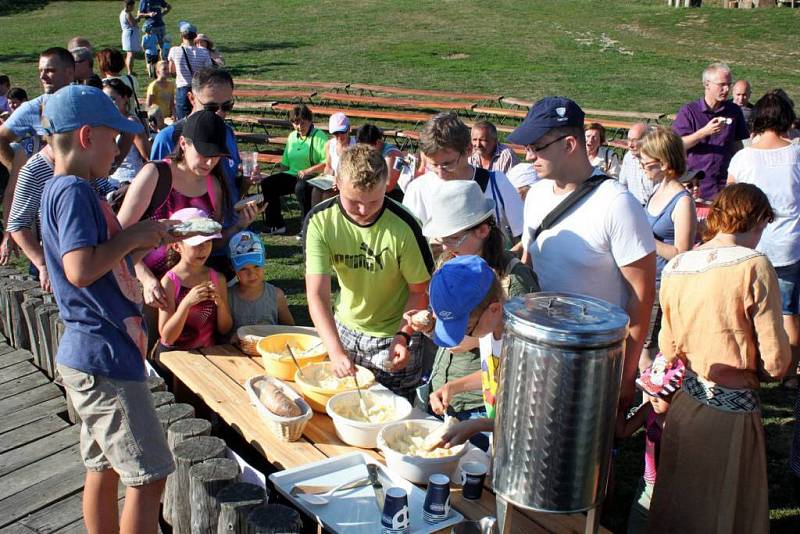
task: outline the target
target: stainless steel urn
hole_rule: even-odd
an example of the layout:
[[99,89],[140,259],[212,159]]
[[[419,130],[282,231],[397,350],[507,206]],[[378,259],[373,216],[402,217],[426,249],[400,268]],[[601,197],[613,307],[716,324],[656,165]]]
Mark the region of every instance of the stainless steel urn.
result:
[[515,505],[539,511],[567,513],[588,510],[600,502],[604,495],[623,365],[625,340],[627,336],[629,319],[623,309],[602,300],[575,294],[544,292],[511,299],[504,307],[505,333],[501,358],[494,441],[493,486],[498,496]]

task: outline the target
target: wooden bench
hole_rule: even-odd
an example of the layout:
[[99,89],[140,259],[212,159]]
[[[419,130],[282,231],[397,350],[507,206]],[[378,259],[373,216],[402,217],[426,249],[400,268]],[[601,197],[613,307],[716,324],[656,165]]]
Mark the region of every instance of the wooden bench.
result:
[[[527,116],[527,111],[515,109],[486,107],[476,107],[472,111],[478,116],[491,116],[505,119],[509,118],[518,119],[523,119]],[[635,124],[634,122],[622,121],[593,117],[585,117],[585,123],[598,122],[608,129],[617,130],[627,130]]]
[[[337,436],[331,419],[325,414],[315,413],[300,440],[290,443],[283,442],[268,431],[254,407],[250,404],[244,385],[248,378],[265,373],[260,358],[246,356],[233,346],[221,345],[198,351],[181,351],[165,352],[160,355],[160,362],[173,373],[175,380],[173,389],[178,397],[182,388],[195,394],[226,423],[252,445],[271,463],[279,469],[294,467],[355,451],[365,452],[382,462],[382,455],[377,450],[356,448],[344,444]],[[584,532],[585,516],[581,514],[547,514],[513,509],[510,514],[510,531],[517,533],[554,532]],[[484,491],[480,501],[463,500],[459,488],[452,488],[451,505],[471,520],[495,514],[495,499],[490,491]]]
[[234,89],[234,96],[237,98],[256,98],[267,99],[288,100],[298,102],[310,102],[312,97],[314,97],[317,93],[313,91],[270,90],[244,89]]
[[303,88],[327,91],[331,90],[338,91],[345,91],[350,85],[346,83],[326,82],[302,81],[268,80],[246,79],[240,79],[238,78],[234,80],[236,85],[243,85],[265,87],[290,87]]
[[[401,122],[420,123],[428,120],[434,115],[425,113],[378,111],[330,107],[314,105],[310,105],[309,108],[315,115],[329,116],[339,112],[344,113],[349,117],[354,117],[377,120],[382,120],[396,122]],[[270,109],[275,112],[280,112],[287,113],[294,107],[290,104],[280,104],[271,105]]]
[[[582,108],[584,113],[602,117],[615,117],[622,118],[641,119],[645,121],[658,121],[667,115],[663,113],[643,112],[623,111],[607,110],[592,108]],[[525,108],[526,110],[534,105],[536,101],[509,97],[503,97],[499,102],[509,106]]]
[[475,105],[473,102],[455,101],[430,101],[400,98],[364,96],[326,92],[317,95],[321,102],[331,102],[370,106],[389,108],[397,108],[427,110],[446,110],[470,112]]
[[402,87],[355,83],[348,86],[348,91],[352,90],[367,94],[379,93],[429,97],[436,98],[482,101],[491,102],[499,102],[503,95],[496,94],[463,93],[439,90],[431,90],[404,88]]

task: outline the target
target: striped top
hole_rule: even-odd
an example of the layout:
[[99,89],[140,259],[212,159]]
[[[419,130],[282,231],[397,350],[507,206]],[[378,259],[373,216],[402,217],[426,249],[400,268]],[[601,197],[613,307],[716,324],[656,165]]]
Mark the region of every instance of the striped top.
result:
[[169,61],[175,64],[176,76],[175,84],[177,88],[185,87],[190,85],[193,74],[204,68],[213,66],[208,50],[199,47],[182,45],[170,48],[168,56]]
[[[33,155],[21,168],[18,177],[8,221],[7,231],[12,232],[35,228],[38,232],[39,224],[39,216],[42,194],[45,184],[54,176],[54,169],[49,150],[43,150]],[[114,190],[108,180],[104,178],[94,182],[94,187],[102,196]]]

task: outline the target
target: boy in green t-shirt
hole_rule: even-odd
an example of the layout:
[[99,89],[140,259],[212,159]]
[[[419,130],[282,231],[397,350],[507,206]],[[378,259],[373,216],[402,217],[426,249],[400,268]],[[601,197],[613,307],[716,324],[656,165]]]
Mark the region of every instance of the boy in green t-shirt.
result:
[[[336,181],[340,195],[316,205],[307,218],[303,233],[305,242],[307,295],[310,313],[317,331],[325,343],[336,373],[339,377],[354,374],[354,362],[374,372],[378,381],[396,393],[410,398],[419,382],[422,367],[416,338],[412,343],[413,328],[402,318],[406,310],[427,308],[427,288],[433,268],[433,258],[418,222],[403,206],[385,196],[388,168],[380,153],[368,145],[355,145],[342,155]],[[341,290],[332,313],[331,280],[332,272],[336,273]]]

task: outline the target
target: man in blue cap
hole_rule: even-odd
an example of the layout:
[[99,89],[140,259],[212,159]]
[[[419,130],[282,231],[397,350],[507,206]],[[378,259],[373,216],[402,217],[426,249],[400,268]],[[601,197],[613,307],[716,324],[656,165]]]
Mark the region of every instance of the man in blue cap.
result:
[[[41,229],[46,265],[65,330],[56,357],[59,379],[81,419],[81,455],[87,471],[83,497],[84,519],[88,532],[126,532],[157,533],[159,504],[166,477],[174,470],[174,463],[159,423],[146,382],[145,355],[147,337],[141,310],[143,295],[133,272],[133,264],[158,244],[171,241],[169,224],[147,219],[123,230],[107,202],[101,200],[89,182],[107,175],[118,152],[115,137],[120,133],[139,133],[143,126],[122,116],[112,101],[100,89],[72,84],[54,93],[46,103],[42,121],[54,151],[54,176],[44,187],[41,211]],[[127,487],[121,526],[117,511],[117,487],[120,481]]]
[[551,96],[542,99],[534,104],[521,125],[508,136],[509,142],[526,146],[526,157],[542,180],[531,187],[525,205],[523,238],[523,260],[532,265],[543,291],[571,292],[603,299],[624,308],[630,316],[630,333],[626,346],[625,365],[620,403],[625,409],[632,402],[639,360],[647,333],[655,289],[655,242],[643,208],[626,188],[591,165],[586,151],[584,132],[584,113],[576,103],[568,98]]

